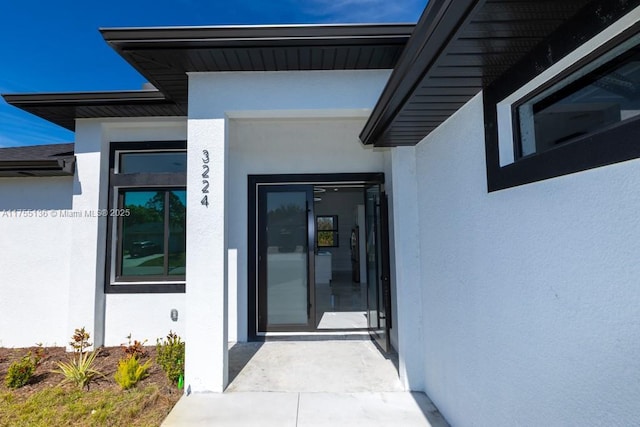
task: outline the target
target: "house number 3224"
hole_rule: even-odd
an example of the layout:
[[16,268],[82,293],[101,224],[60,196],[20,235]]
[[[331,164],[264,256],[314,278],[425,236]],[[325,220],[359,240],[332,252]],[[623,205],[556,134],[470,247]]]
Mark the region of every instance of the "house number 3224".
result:
[[200,203],[206,207],[210,206],[209,205],[208,197],[209,189],[208,191],[209,185],[209,166],[208,164],[210,160],[208,150],[203,150],[202,153],[203,156],[202,161],[202,185],[203,183],[202,191],[203,197]]

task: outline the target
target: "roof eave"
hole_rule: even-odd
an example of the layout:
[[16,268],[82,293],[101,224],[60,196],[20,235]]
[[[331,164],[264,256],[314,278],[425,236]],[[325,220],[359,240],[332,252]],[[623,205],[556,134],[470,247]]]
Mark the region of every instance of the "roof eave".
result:
[[[159,90],[141,90],[137,91],[84,92],[54,93],[1,94],[7,103],[58,125],[71,131],[75,131],[75,120],[79,118],[122,117],[131,117],[127,114],[130,109],[146,110],[138,116],[143,117],[156,115],[177,117],[186,116],[186,107],[178,105],[167,98]],[[115,111],[113,114],[103,115],[95,112],[105,108]],[[161,110],[160,115],[151,110]],[[120,110],[125,112],[121,115],[117,114]]]
[[385,132],[395,116],[425,76],[429,64],[434,62],[449,41],[454,37],[461,22],[468,18],[475,8],[479,6],[482,0],[430,0],[415,28],[410,40],[391,75],[368,120],[360,134],[361,141],[368,146],[374,144]]
[[61,159],[51,160],[10,161],[0,161],[0,177],[29,177],[60,176],[73,176],[75,172],[75,164],[76,158],[73,156]]
[[119,28],[99,28],[104,39],[111,45],[131,45],[145,43],[162,44],[173,43],[206,45],[223,43],[229,45],[238,42],[264,43],[279,44],[295,41],[308,42],[313,40],[324,41],[342,41],[404,37],[408,38],[416,25],[409,23],[399,24],[354,24],[332,25],[291,25],[259,26],[226,26],[204,27],[141,27]]
[[101,105],[105,104],[161,102],[167,101],[166,97],[159,91],[155,90],[143,90],[139,91],[120,91],[98,92],[76,92],[38,93],[6,94],[1,95],[7,103],[18,107],[26,105],[71,105],[75,106],[82,105]]

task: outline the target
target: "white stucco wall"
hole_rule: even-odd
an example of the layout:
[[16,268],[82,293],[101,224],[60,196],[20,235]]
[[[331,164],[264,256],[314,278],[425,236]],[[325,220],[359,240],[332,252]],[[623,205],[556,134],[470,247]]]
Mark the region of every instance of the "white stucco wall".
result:
[[487,194],[481,98],[480,94],[416,147],[424,325],[424,359],[426,391],[452,425],[635,425],[640,418],[640,310],[640,293],[638,289],[640,241],[640,160],[634,160]]
[[[131,333],[133,339],[143,340],[148,339],[150,344],[155,343],[155,338],[164,337],[171,330],[183,335],[186,312],[184,308],[184,294],[104,294],[106,252],[112,248],[106,248],[106,217],[76,218],[71,229],[71,243],[73,256],[66,263],[73,265],[70,276],[71,289],[67,294],[69,305],[66,337],[70,337],[75,328],[85,326],[92,336],[94,343],[99,345],[116,346],[126,341],[126,336]],[[77,121],[75,148],[77,163],[77,174],[74,185],[73,211],[89,211],[107,208],[109,147],[109,142],[133,142],[186,140],[186,119],[172,118],[148,118],[144,119],[82,119]],[[179,309],[179,319],[174,323],[169,317],[171,308]]]
[[[155,345],[157,338],[164,338],[171,330],[184,339],[184,320],[187,313],[184,300],[184,294],[106,294],[105,330],[105,342],[112,346],[127,342],[126,337],[132,333],[132,338],[141,341],[147,340],[147,345]],[[174,309],[178,311],[178,318],[176,322],[171,319],[171,311]]]
[[48,345],[65,345],[68,339],[66,328],[67,324],[71,246],[70,232],[75,218],[60,217],[59,214],[71,211],[73,179],[69,177],[33,177],[29,178],[0,178],[0,270],[2,274],[0,285],[0,346],[15,347],[33,346],[37,343]]

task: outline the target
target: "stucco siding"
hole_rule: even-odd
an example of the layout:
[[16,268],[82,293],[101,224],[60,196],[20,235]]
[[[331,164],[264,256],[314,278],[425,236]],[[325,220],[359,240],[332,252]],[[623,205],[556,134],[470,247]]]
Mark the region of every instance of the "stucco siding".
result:
[[45,178],[0,178],[0,270],[2,274],[0,291],[0,346],[15,347],[33,346],[37,343],[48,345],[65,345],[70,335],[66,333],[69,295],[71,244],[71,230],[77,218],[64,216],[71,212],[73,181],[72,177],[49,177]]
[[640,162],[635,160],[487,194],[483,130],[482,98],[480,94],[416,147],[419,205],[424,327],[425,389],[448,420],[455,425],[634,425],[640,417],[640,363],[637,356],[640,349],[640,293],[638,289],[640,241]]
[[[127,341],[126,337],[131,334],[133,339],[140,341],[147,340],[147,345],[155,345],[157,339],[165,337],[171,330],[184,339],[184,320],[187,315],[184,300],[184,294],[106,294],[105,334],[105,346],[116,346]],[[173,309],[177,310],[178,317],[176,321],[172,320],[171,313]]]

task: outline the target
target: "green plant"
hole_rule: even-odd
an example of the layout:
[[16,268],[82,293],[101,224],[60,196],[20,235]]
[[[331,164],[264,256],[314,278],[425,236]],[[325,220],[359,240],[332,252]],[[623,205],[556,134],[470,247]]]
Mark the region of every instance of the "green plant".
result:
[[59,369],[52,371],[61,374],[65,377],[61,384],[70,382],[81,388],[85,387],[89,390],[90,383],[100,377],[105,377],[102,373],[94,368],[95,359],[99,353],[99,349],[89,353],[81,353],[67,362],[58,362]]
[[131,333],[126,337],[128,340],[128,345],[120,344],[126,357],[133,357],[140,358],[148,356],[144,348],[144,344],[148,341],[146,340],[142,342],[135,340],[131,341]]
[[24,386],[30,381],[41,362],[45,356],[45,351],[41,344],[37,344],[38,347],[34,353],[30,351],[18,361],[13,362],[9,367],[8,371],[5,377],[5,385],[10,388],[18,388]]
[[184,373],[184,366],[185,344],[178,335],[171,331],[170,331],[165,340],[158,339],[156,347],[157,352],[156,361],[166,374],[168,379],[177,385],[179,379]]
[[30,351],[18,361],[13,362],[9,367],[8,371],[5,377],[5,385],[10,388],[19,388],[25,385],[30,381],[39,365],[44,357],[44,350],[39,343],[35,354]]
[[141,380],[148,376],[148,370],[151,364],[151,360],[148,360],[142,365],[136,356],[127,356],[119,361],[117,370],[114,376],[115,381],[119,384],[122,389],[129,389],[136,385]]
[[100,377],[104,377],[104,375],[94,368],[95,360],[101,350],[97,349],[89,353],[84,350],[91,345],[88,341],[90,337],[84,328],[75,330],[70,346],[74,348],[74,354],[69,362],[57,362],[58,369],[51,372],[62,374],[65,377],[61,384],[70,382],[81,388],[85,387],[89,390],[90,383]]

